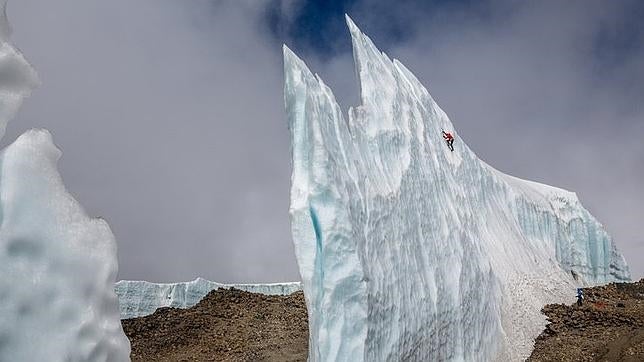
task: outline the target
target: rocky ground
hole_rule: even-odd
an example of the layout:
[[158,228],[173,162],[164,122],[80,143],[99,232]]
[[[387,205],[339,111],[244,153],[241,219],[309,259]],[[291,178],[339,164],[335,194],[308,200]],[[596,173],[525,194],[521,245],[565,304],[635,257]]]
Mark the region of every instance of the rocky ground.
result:
[[188,309],[160,308],[153,314],[145,317],[123,320],[122,325],[131,342],[132,350],[131,358],[133,362],[140,361],[178,362],[183,361],[307,361],[308,335],[307,314],[303,294],[299,292],[286,296],[270,296],[235,290],[220,289],[209,294],[194,307]]
[[611,284],[604,286],[583,289],[586,297],[584,306],[556,304],[545,306],[542,310],[550,322],[542,334],[537,338],[534,351],[528,361],[644,361],[644,278],[638,282],[634,283]]
[[[162,308],[149,316],[122,321],[124,329],[130,339],[132,347],[132,361],[306,361],[308,344],[307,316],[303,294],[298,292],[288,296],[270,296],[240,291],[223,289],[212,292],[193,308],[187,309]],[[534,351],[528,361],[644,361],[644,279],[636,283],[616,284],[584,289],[586,300],[583,306],[555,304],[545,306],[543,310],[550,322],[543,333],[537,338]]]

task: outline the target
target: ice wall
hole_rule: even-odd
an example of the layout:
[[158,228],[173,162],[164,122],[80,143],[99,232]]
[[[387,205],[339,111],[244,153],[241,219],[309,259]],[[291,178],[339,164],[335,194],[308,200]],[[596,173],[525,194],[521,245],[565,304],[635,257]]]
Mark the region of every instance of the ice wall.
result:
[[[55,165],[61,153],[53,144],[50,134],[44,130],[30,130],[0,153],[0,361],[129,361],[130,345],[121,328],[114,284],[117,271],[116,246],[112,233],[104,220],[88,218],[81,207],[65,189]],[[8,41],[9,27],[3,15],[0,19],[0,137],[4,132],[6,124],[38,81],[35,72],[23,57]],[[4,15],[5,1],[0,3]]]
[[224,284],[213,282],[202,278],[198,278],[193,281],[178,283],[152,283],[144,281],[120,281],[116,283],[115,290],[119,298],[121,319],[134,318],[152,314],[157,309],[163,307],[188,308],[195,305],[212,290],[223,288],[234,288],[245,291],[270,295],[288,295],[301,290],[301,283],[297,282],[262,284]]
[[[577,284],[629,279],[628,267],[602,227],[581,205],[573,193],[505,175],[479,160],[463,141],[448,118],[417,79],[398,61],[388,59],[347,17],[361,93],[361,105],[350,110],[347,122],[330,89],[290,50],[284,46],[285,102],[291,136],[293,165],[290,212],[293,237],[309,313],[310,361],[451,360],[522,360],[529,354],[533,341],[546,323],[539,309],[546,303],[571,301]],[[452,131],[456,138],[455,151],[450,153],[441,136],[442,129]]]

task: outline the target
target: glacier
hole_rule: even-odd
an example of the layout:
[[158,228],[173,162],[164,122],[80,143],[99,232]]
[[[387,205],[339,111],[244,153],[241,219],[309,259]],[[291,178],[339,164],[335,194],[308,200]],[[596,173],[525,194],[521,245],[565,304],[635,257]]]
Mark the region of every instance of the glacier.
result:
[[[290,215],[293,240],[309,316],[309,361],[415,361],[448,360],[454,361],[523,360],[530,354],[534,339],[547,323],[540,310],[544,304],[574,301],[575,287],[630,279],[627,264],[600,223],[582,206],[575,193],[503,174],[479,159],[465,143],[450,120],[416,77],[401,63],[388,57],[346,16],[360,88],[361,105],[349,109],[347,120],[331,91],[288,47],[284,46],[284,97],[291,139],[292,166]],[[454,152],[449,152],[440,131],[449,130],[456,139]]]
[[271,295],[288,295],[301,290],[301,282],[295,282],[258,284],[223,284],[200,278],[189,282],[171,283],[153,283],[145,281],[137,281],[123,280],[116,283],[115,290],[118,295],[121,319],[140,317],[152,314],[157,309],[162,307],[187,308],[194,306],[204,297],[213,290],[222,288],[226,289],[233,288],[249,292]]
[[[0,361],[129,361],[130,345],[121,327],[114,285],[117,272],[116,242],[105,220],[89,218],[75,199],[66,191],[56,166],[61,153],[46,130],[29,130],[0,152]],[[18,109],[23,101],[39,83],[37,74],[23,56],[9,41],[10,28],[5,15],[6,1],[0,0],[2,15],[0,20],[0,137],[4,134],[6,124]]]

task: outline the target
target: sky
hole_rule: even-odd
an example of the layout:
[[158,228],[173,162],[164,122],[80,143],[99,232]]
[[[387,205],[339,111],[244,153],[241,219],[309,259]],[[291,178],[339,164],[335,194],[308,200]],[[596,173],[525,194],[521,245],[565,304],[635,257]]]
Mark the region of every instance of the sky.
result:
[[289,227],[288,205],[291,172],[288,133],[283,102],[283,69],[280,46],[285,43],[331,86],[344,110],[358,102],[358,89],[352,61],[350,38],[342,15],[347,12],[376,45],[413,71],[451,118],[463,140],[485,161],[505,173],[575,191],[585,206],[602,222],[626,257],[635,278],[644,277],[644,236],[640,226],[644,208],[644,49],[644,3],[637,1],[418,1],[353,1],[57,0],[11,0],[7,8],[15,43],[39,72],[42,84],[9,124],[1,145],[7,145],[28,128],[48,128],[63,154],[58,167],[68,189],[92,216],[105,217],[118,241],[119,279],[140,279],[158,282],[191,280],[198,276],[222,282],[270,282],[299,280]]

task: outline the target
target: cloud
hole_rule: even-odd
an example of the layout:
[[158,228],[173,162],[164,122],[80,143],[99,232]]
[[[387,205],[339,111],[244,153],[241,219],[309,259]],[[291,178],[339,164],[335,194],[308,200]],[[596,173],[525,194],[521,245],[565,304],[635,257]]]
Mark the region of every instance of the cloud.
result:
[[[506,173],[575,191],[585,206],[604,224],[631,266],[634,278],[644,277],[644,243],[639,224],[640,215],[644,214],[644,198],[639,181],[644,178],[644,110],[640,100],[644,98],[644,28],[641,24],[644,8],[639,1],[620,1],[609,4],[601,1],[557,2],[520,2],[508,0],[445,2],[405,1],[393,6],[387,1],[367,0],[355,3],[347,11],[379,47],[408,66],[426,86],[455,124],[460,135],[481,158]],[[345,110],[359,101],[350,51],[340,52],[331,57],[310,52],[311,47],[294,38],[298,51],[333,90]],[[342,49],[351,42],[345,29],[341,44],[333,44],[323,48]]]
[[121,278],[157,281],[179,281],[201,276],[223,282],[299,280],[290,235],[288,213],[290,162],[288,136],[283,108],[280,43],[264,30],[261,23],[265,9],[254,2],[223,2],[193,1],[189,7],[178,1],[71,1],[23,0],[9,4],[9,15],[14,28],[14,40],[38,70],[43,84],[9,125],[5,145],[30,126],[50,129],[63,154],[59,167],[68,188],[92,214],[106,217],[118,240]]
[[[644,121],[641,101],[644,97],[644,39],[639,20],[643,15],[637,1],[525,2],[507,0],[476,2],[399,2],[396,7],[385,1],[347,1],[328,10],[290,0],[267,2],[246,1],[100,0],[22,0],[8,4],[16,42],[38,70],[43,83],[8,128],[5,145],[30,126],[50,129],[63,152],[60,168],[68,188],[92,214],[106,217],[119,242],[120,278],[175,282],[201,276],[222,282],[298,280],[288,221],[290,160],[288,133],[283,109],[281,43],[286,42],[330,85],[345,110],[359,101],[348,32],[344,26],[341,12],[347,11],[376,44],[414,71],[453,120],[461,137],[485,160],[506,173],[576,191],[584,204],[606,225],[638,276],[644,276],[643,241],[638,223],[644,209],[640,180],[644,179]],[[331,36],[309,34],[324,28]],[[321,28],[310,29],[313,18]]]

